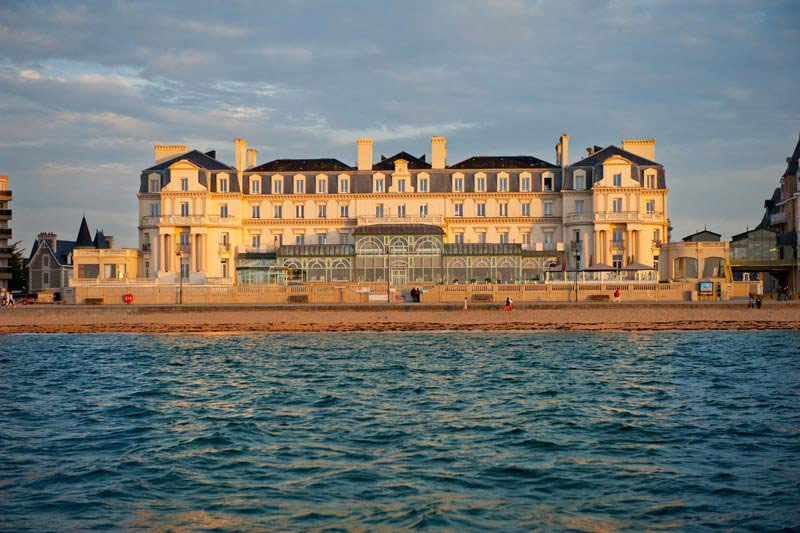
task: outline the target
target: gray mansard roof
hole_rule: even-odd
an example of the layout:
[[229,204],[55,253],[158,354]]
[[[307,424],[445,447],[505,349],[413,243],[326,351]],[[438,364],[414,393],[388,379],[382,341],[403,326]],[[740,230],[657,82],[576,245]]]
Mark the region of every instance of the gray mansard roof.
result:
[[318,158],[316,159],[277,159],[248,169],[248,172],[303,172],[326,171],[351,171],[356,169],[334,158]]
[[176,156],[171,158],[146,169],[145,172],[166,170],[174,163],[181,160],[187,160],[201,168],[209,170],[222,170],[231,171],[236,169],[215,159],[215,151],[204,153],[197,150],[193,150]]
[[614,145],[610,145],[568,166],[589,167],[601,164],[606,160],[613,156],[620,156],[638,165],[651,166],[660,166],[660,164],[618,147]]
[[430,169],[431,165],[425,161],[425,156],[417,157],[410,154],[404,151],[402,151],[388,158],[382,158],[382,160],[373,166],[373,170],[394,170],[394,165],[395,161],[401,159],[407,161],[409,169]]
[[450,166],[447,168],[454,169],[507,169],[538,168],[552,169],[559,168],[552,164],[532,156],[474,156],[465,160]]

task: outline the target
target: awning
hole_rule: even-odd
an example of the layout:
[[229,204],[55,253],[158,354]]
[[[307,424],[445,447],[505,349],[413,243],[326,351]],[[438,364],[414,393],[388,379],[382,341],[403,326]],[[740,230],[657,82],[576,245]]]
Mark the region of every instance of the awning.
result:
[[592,272],[614,271],[618,270],[613,267],[609,265],[602,263],[597,263],[587,268],[583,271]]
[[650,266],[640,263],[633,262],[621,269],[627,271],[638,271],[655,270],[654,266]]

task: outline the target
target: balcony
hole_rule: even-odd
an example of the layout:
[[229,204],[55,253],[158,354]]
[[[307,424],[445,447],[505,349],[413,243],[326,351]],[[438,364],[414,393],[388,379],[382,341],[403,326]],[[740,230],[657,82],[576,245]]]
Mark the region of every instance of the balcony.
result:
[[141,226],[169,225],[178,226],[195,226],[221,224],[229,224],[234,223],[235,217],[231,216],[223,217],[219,215],[191,215],[187,216],[175,215],[167,215],[163,216],[145,216],[141,217]]
[[569,244],[570,249],[574,251],[575,250],[581,251],[583,246],[584,241],[570,241]]
[[228,243],[222,242],[224,243],[219,243],[219,253],[230,253],[231,249],[231,245],[228,241]]
[[620,240],[618,241],[612,240],[610,244],[611,249],[624,249],[625,245],[624,246],[624,241]]
[[4,197],[6,199],[10,199],[12,195],[12,191],[9,189],[3,189],[5,190],[0,190],[0,197]]
[[786,212],[781,212],[770,215],[770,225],[776,225],[785,224],[787,221],[787,216]]
[[12,210],[8,209],[0,209],[0,219],[9,220],[12,218]]
[[176,245],[176,253],[181,254],[187,254],[191,252],[191,245],[189,244],[183,243],[179,243],[177,244]]
[[268,245],[263,245],[256,247],[246,247],[245,250],[246,253],[259,254],[276,253],[277,249],[276,246]]
[[141,250],[143,253],[147,253],[151,252],[151,243],[143,243],[141,246]]
[[0,228],[0,237],[11,237],[12,235],[12,230],[9,228]]
[[440,226],[444,224],[444,217],[434,215],[432,216],[408,216],[404,217],[390,216],[376,217],[378,216],[358,216],[358,225],[393,224],[419,224],[438,225]]
[[591,213],[576,212],[572,213],[568,213],[565,217],[567,223],[589,223],[593,222],[593,216]]
[[538,242],[536,243],[528,243],[522,244],[522,249],[530,251],[564,251],[564,242],[554,242],[546,243]]
[[637,222],[662,220],[664,217],[664,213],[660,212],[621,211],[617,212],[612,211],[610,212],[603,212],[595,213],[594,218],[594,222]]

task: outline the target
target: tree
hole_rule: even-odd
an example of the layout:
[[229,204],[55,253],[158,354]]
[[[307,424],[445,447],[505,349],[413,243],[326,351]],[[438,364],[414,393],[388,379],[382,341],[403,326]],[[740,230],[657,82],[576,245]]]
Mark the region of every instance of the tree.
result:
[[11,245],[11,253],[12,257],[9,260],[9,266],[11,269],[12,277],[9,283],[9,290],[18,290],[27,291],[27,275],[25,267],[25,260],[23,252],[20,248],[21,241],[17,241]]

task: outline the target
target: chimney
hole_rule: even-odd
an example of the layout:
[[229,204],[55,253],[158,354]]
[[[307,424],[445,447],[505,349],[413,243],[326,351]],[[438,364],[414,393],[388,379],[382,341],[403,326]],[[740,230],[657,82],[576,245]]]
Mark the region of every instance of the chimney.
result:
[[623,151],[624,150],[633,153],[648,160],[655,161],[655,149],[656,141],[654,137],[650,139],[630,139],[621,141]]
[[57,234],[50,232],[43,232],[38,234],[37,240],[41,242],[43,241],[47,241],[53,251],[56,251],[57,239]]
[[372,170],[372,144],[373,142],[371,138],[359,138],[357,141],[357,149],[358,165],[357,163],[358,170]]
[[188,145],[155,145],[154,147],[155,163],[157,164],[167,160],[175,156],[188,152]]
[[565,169],[568,165],[568,152],[569,136],[565,133],[560,136],[558,144],[555,146],[557,158],[557,165]]
[[444,169],[446,166],[447,153],[446,138],[443,136],[433,136],[431,139],[431,164],[433,169]]
[[235,167],[237,171],[241,171],[245,169],[246,158],[247,144],[243,139],[237,138],[234,140],[235,148]]
[[258,151],[255,149],[248,149],[247,152],[247,168],[252,168],[256,166],[257,164],[257,155]]
[[106,235],[105,238],[109,248],[113,248],[114,242],[114,238],[115,237]]

